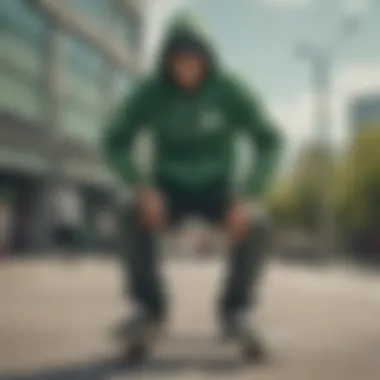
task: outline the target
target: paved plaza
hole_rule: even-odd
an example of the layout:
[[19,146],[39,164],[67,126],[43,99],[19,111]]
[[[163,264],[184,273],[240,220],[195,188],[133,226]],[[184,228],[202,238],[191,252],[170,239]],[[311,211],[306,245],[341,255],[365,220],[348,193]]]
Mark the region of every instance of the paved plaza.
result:
[[269,267],[262,291],[262,302],[257,319],[273,355],[272,362],[264,367],[248,367],[241,364],[238,354],[218,344],[214,308],[223,271],[220,263],[211,261],[171,260],[164,265],[172,303],[171,321],[168,335],[156,350],[152,359],[145,367],[131,371],[121,370],[114,362],[118,348],[110,338],[110,330],[120,319],[126,309],[122,302],[120,274],[114,262],[87,259],[79,262],[40,261],[3,264],[0,269],[0,379],[30,380],[34,379],[49,380],[174,379],[224,379],[339,380],[376,380],[380,378],[380,277],[337,268],[314,268],[288,267],[274,264]]

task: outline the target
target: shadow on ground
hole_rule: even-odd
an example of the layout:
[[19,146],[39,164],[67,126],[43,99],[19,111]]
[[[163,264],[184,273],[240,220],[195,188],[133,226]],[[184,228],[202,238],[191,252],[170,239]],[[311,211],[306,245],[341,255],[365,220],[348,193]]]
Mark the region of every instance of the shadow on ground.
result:
[[85,363],[65,366],[58,368],[50,368],[33,374],[25,375],[0,377],[1,380],[105,380],[113,378],[126,377],[133,375],[143,375],[143,378],[147,377],[152,378],[159,376],[161,379],[163,375],[168,375],[177,374],[176,378],[182,378],[181,374],[186,374],[187,371],[195,370],[215,375],[224,375],[228,372],[234,372],[241,369],[241,364],[233,361],[229,361],[214,359],[204,359],[184,357],[178,358],[172,359],[154,359],[144,366],[132,368],[127,368],[110,359],[103,359]]
[[231,374],[231,378],[246,368],[238,352],[234,353],[227,353],[217,344],[210,344],[210,340],[203,339],[198,337],[177,337],[170,340],[169,345],[171,353],[160,357],[160,349],[157,347],[157,355],[153,355],[145,364],[141,366],[129,367],[114,358],[109,357],[105,357],[85,362],[65,365],[60,367],[46,368],[31,374],[15,374],[4,376],[0,376],[0,380],[106,380],[114,378],[129,378],[133,375],[139,376],[143,378],[164,378],[171,375],[176,375],[175,378],[181,378],[189,372],[194,371],[200,372],[206,375],[218,377],[222,375]]

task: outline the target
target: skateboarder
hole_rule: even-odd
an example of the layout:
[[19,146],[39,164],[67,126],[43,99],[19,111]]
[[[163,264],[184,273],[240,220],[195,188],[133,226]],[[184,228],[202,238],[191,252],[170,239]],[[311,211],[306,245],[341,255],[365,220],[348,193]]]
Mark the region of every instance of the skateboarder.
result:
[[[251,94],[232,76],[221,67],[210,43],[188,19],[179,16],[173,23],[162,46],[156,72],[143,80],[131,93],[111,122],[105,136],[105,155],[110,168],[135,190],[135,200],[124,216],[125,245],[122,257],[127,273],[129,293],[139,306],[141,311],[131,323],[134,331],[154,326],[159,327],[167,316],[167,299],[164,285],[161,279],[157,254],[157,234],[165,228],[177,223],[189,215],[196,214],[224,227],[231,243],[231,249],[226,279],[219,302],[218,313],[223,334],[232,337],[241,334],[253,334],[242,315],[255,303],[259,277],[265,252],[266,228],[255,214],[255,208],[262,200],[278,160],[280,144],[279,135],[255,94]],[[256,162],[242,189],[234,187],[231,179],[234,163],[234,138],[238,132],[245,132],[257,152]],[[149,177],[142,175],[134,164],[131,155],[133,140],[143,127],[149,127],[153,136],[155,155],[154,166]]]

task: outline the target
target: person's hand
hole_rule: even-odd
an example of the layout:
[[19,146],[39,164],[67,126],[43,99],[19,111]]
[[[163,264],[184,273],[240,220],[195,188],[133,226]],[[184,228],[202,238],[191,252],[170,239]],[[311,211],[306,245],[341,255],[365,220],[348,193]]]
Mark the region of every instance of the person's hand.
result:
[[226,221],[226,227],[228,236],[234,244],[244,238],[248,231],[250,227],[251,220],[252,202],[242,201],[239,200],[232,203],[229,208],[227,212]]
[[153,188],[141,189],[138,195],[139,212],[142,224],[147,228],[153,231],[157,231],[163,228],[165,223],[166,215],[164,200],[162,196],[159,191]]

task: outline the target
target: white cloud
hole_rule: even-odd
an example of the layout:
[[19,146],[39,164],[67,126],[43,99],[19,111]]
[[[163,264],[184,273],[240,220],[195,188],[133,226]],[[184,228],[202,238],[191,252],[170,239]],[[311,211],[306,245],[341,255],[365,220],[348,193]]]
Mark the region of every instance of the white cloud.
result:
[[262,0],[265,4],[265,5],[276,8],[296,8],[305,6],[309,4],[315,0]]
[[146,66],[151,65],[156,49],[165,27],[165,24],[173,13],[174,12],[186,4],[189,0],[146,0],[146,19],[147,25],[145,33],[144,62]]
[[343,5],[346,7],[346,11],[350,14],[357,15],[361,15],[369,10],[371,4],[371,0],[341,0],[343,1]]
[[[260,0],[264,5],[272,8],[283,9],[295,9],[304,7],[309,5],[319,0]],[[372,1],[377,1],[375,0],[341,0],[342,8],[346,13],[354,15],[361,15],[367,12],[371,5]],[[245,0],[249,3],[253,0]]]
[[[275,8],[298,8],[306,6],[316,1],[317,0],[260,0],[266,5]],[[341,0],[344,10],[349,13],[356,14],[361,14],[367,12],[371,4],[371,0]],[[253,0],[247,0],[248,2]]]
[[[336,74],[331,97],[331,104],[332,122],[331,137],[335,146],[340,147],[346,142],[349,135],[349,121],[347,117],[348,105],[349,100],[356,95],[363,93],[380,92],[380,64],[371,64],[365,63],[347,67],[341,70]],[[284,128],[290,144],[291,154],[307,141],[310,141],[314,136],[313,116],[314,94],[310,92],[301,94],[298,98],[293,101],[276,105],[273,108],[273,112],[277,120]]]

